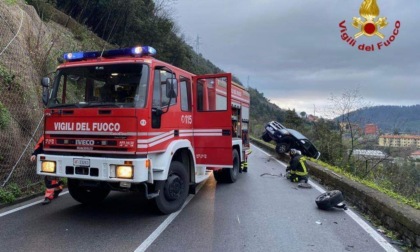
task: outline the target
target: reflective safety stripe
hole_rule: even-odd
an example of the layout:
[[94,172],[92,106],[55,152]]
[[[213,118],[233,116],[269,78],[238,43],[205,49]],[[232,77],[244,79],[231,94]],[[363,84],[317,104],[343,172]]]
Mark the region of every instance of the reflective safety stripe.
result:
[[303,170],[304,171],[295,171],[294,175],[295,174],[301,176],[306,176],[308,174],[307,169],[305,164],[306,158],[302,157],[299,159],[299,163],[300,163]]
[[241,170],[247,169],[248,165],[247,166],[247,162],[242,162],[241,165]]

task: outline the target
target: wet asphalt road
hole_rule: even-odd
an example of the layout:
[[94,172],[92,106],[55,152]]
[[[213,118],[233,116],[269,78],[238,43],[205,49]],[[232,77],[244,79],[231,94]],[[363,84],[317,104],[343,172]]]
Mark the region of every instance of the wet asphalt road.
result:
[[[213,177],[203,184],[199,191],[177,215],[162,216],[156,215],[151,206],[139,193],[111,193],[100,206],[86,207],[73,200],[69,194],[63,194],[49,205],[43,206],[39,204],[43,197],[6,208],[0,209],[0,251],[133,251],[137,250],[156,251],[318,251],[380,251],[393,250],[388,243],[382,246],[347,213],[340,209],[325,211],[317,209],[315,199],[321,192],[315,188],[303,189],[288,181],[283,176],[286,167],[254,146],[249,162],[249,172],[241,175],[235,184],[217,184]],[[30,204],[34,205],[12,213],[13,209]],[[374,236],[380,236],[375,231]]]

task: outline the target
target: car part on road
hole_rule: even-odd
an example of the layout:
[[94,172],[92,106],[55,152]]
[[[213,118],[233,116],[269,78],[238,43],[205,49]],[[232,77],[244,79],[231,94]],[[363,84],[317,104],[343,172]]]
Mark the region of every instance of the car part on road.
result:
[[333,191],[328,191],[318,196],[315,201],[319,209],[326,210],[328,210],[334,207],[337,208],[341,208],[345,210],[347,210],[346,206],[343,202],[344,199],[341,191],[337,190],[331,190]]

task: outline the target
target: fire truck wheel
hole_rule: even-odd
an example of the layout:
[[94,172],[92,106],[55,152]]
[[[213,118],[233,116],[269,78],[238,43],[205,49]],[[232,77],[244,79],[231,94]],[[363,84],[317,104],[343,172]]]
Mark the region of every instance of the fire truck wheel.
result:
[[218,183],[233,183],[237,180],[239,172],[240,166],[239,154],[238,154],[237,150],[233,150],[232,152],[233,160],[233,168],[224,168],[213,172],[214,177]]
[[166,181],[158,181],[156,184],[156,189],[160,191],[159,196],[153,199],[158,210],[163,214],[169,214],[174,212],[180,209],[184,203],[188,195],[189,185],[188,175],[187,171],[185,167],[182,163],[177,161],[172,161],[170,167],[168,177]]
[[233,160],[233,168],[229,168],[229,169],[224,168],[226,175],[226,181],[229,183],[233,183],[237,180],[239,172],[240,166],[239,154],[238,153],[236,149],[235,148],[232,152]]
[[94,204],[98,203],[102,201],[106,198],[110,191],[110,190],[105,188],[87,187],[80,186],[80,184],[79,180],[75,179],[68,179],[68,189],[71,196],[77,201],[83,204]]
[[218,183],[222,183],[225,182],[225,174],[223,169],[220,169],[216,171],[213,171],[213,174],[215,179]]

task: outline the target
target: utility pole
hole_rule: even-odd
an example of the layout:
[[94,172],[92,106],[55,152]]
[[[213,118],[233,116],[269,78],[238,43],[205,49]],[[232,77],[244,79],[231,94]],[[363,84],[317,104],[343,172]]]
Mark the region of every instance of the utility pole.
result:
[[249,79],[250,79],[248,75],[247,77],[247,87],[249,90]]
[[195,43],[196,53],[199,54],[199,48],[201,43],[200,42],[200,38],[198,34],[195,41]]

